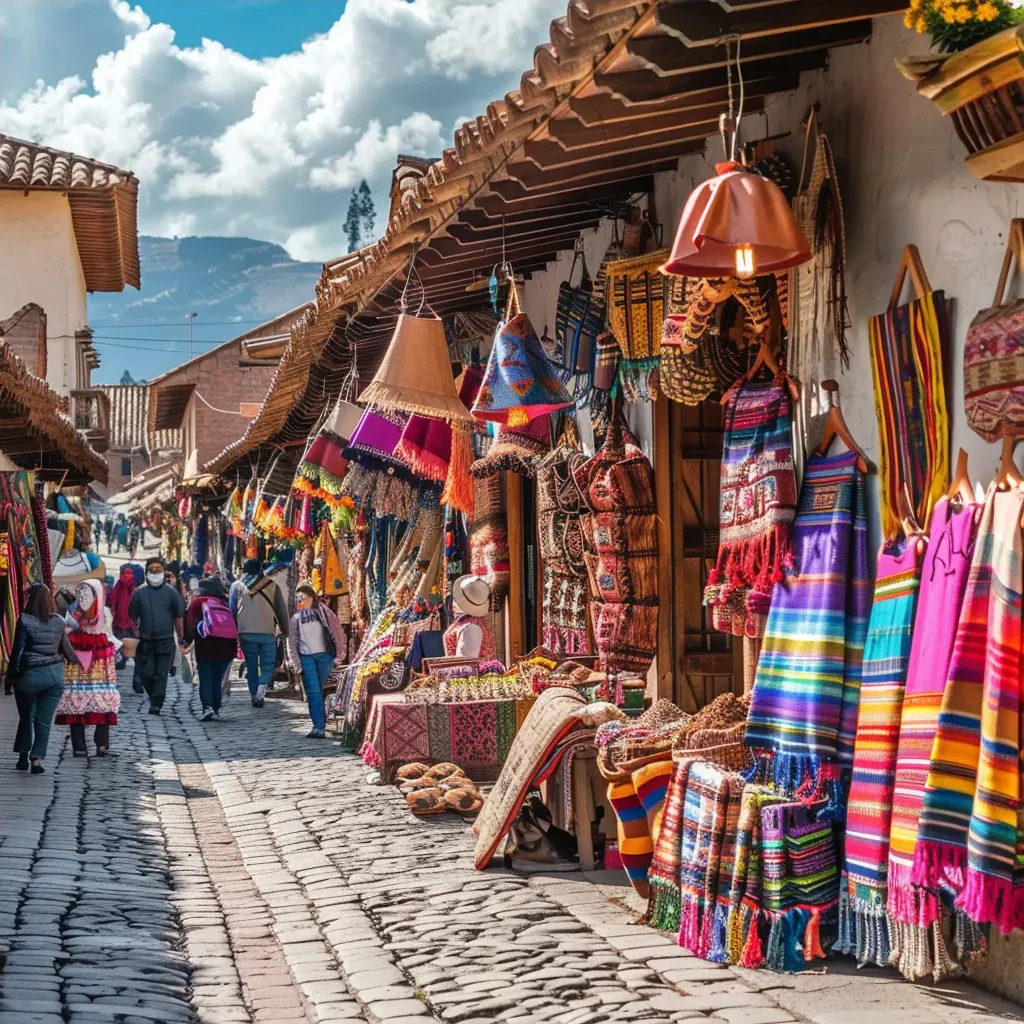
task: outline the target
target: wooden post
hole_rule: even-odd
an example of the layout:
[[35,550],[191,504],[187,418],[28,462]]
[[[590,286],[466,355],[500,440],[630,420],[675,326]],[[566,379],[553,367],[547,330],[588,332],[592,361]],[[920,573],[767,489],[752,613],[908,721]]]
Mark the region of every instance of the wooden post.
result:
[[524,623],[525,613],[525,592],[523,576],[524,550],[524,525],[522,519],[522,480],[516,473],[505,472],[506,492],[506,516],[510,561],[510,581],[508,602],[509,614],[509,664],[524,655],[525,635]]
[[657,658],[657,697],[673,701],[675,697],[675,679],[678,663],[678,654],[674,640],[675,609],[674,605],[673,570],[680,571],[681,566],[676,566],[673,556],[672,503],[672,454],[670,450],[669,401],[664,394],[659,394],[653,412],[653,434],[658,543],[659,547],[658,570],[658,588],[660,601]]

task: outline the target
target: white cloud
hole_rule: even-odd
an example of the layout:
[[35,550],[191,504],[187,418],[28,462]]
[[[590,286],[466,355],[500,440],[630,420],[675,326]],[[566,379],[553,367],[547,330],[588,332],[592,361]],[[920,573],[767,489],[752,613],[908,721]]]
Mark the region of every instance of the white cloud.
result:
[[152,234],[238,234],[282,243],[298,258],[322,260],[338,255],[349,191],[364,177],[370,181],[378,206],[377,228],[383,224],[391,172],[398,152],[435,156],[452,141],[447,126],[516,87],[536,45],[546,40],[549,20],[565,12],[566,0],[350,0],[331,30],[278,57],[255,61],[207,38],[197,47],[178,47],[172,26],[150,20],[142,0],[0,0],[0,32],[4,41],[18,37],[20,56],[13,71],[6,61],[4,83],[18,82],[16,93],[5,92],[0,107],[0,131],[39,140],[133,169],[140,179],[140,230]]

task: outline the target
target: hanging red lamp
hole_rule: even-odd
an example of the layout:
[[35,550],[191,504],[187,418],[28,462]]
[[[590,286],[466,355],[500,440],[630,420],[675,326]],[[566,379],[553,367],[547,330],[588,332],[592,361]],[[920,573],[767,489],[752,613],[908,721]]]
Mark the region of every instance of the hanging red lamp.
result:
[[683,211],[670,258],[661,270],[666,274],[704,278],[737,277],[743,279],[784,270],[807,262],[811,257],[809,246],[782,191],[771,180],[745,170],[738,162],[729,161],[716,165],[717,176],[704,182],[692,192]]

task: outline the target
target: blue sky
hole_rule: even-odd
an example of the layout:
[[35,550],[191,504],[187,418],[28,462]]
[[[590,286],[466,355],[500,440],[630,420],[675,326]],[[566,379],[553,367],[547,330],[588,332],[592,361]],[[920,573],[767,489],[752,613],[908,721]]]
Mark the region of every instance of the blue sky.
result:
[[142,7],[152,19],[174,25],[179,46],[199,46],[203,37],[212,38],[248,57],[257,59],[296,50],[311,36],[327,31],[343,13],[346,0],[143,0]]

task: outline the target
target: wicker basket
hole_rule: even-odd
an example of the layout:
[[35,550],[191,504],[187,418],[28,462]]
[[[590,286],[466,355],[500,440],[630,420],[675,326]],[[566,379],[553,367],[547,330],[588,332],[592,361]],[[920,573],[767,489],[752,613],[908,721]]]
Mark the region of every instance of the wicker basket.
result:
[[900,72],[917,86],[917,91],[932,102],[942,115],[950,117],[958,136],[968,151],[967,165],[979,179],[991,181],[1024,181],[1024,27],[1012,27],[952,56],[908,57],[895,61]]

